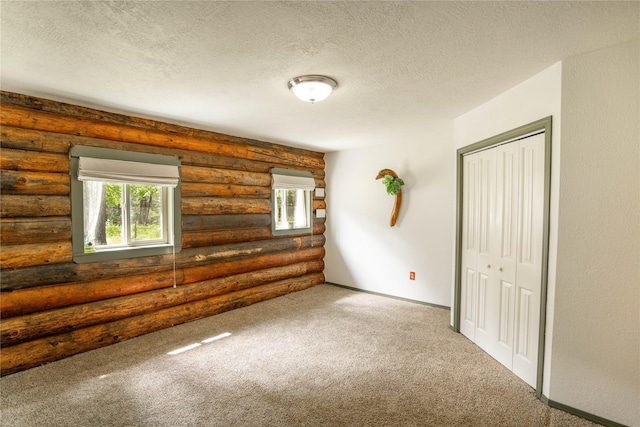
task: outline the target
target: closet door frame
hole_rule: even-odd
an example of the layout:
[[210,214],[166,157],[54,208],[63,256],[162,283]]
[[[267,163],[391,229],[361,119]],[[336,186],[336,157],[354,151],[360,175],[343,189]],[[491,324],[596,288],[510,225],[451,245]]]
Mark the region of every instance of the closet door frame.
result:
[[499,145],[516,140],[537,132],[545,132],[544,163],[544,193],[542,243],[542,260],[540,306],[540,316],[536,387],[536,396],[541,400],[544,363],[544,343],[546,320],[548,264],[549,242],[549,216],[551,173],[551,144],[552,116],[547,117],[464,147],[457,150],[456,229],[456,243],[455,266],[453,330],[460,333],[461,307],[462,242],[463,208],[464,161],[463,156],[469,153]]

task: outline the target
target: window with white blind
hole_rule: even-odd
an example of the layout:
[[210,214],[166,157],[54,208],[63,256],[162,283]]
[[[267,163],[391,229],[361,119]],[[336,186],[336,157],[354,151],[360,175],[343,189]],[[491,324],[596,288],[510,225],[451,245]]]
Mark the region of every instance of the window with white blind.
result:
[[273,235],[296,234],[311,232],[312,228],[312,197],[311,193],[315,187],[315,180],[310,172],[274,168],[271,170],[272,178],[272,197],[273,201],[272,218],[272,229]]
[[72,242],[75,262],[88,262],[172,253],[180,249],[181,234],[180,225],[180,160],[175,157],[81,146],[76,146],[71,149]]

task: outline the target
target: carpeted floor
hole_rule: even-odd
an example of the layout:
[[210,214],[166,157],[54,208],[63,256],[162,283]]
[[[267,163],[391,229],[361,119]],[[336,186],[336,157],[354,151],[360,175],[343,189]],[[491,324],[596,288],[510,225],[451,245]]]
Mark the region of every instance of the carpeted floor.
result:
[[[1,426],[379,426],[588,426],[592,423],[551,408],[536,399],[531,388],[461,335],[449,330],[449,311],[322,284],[300,292],[171,328],[0,379]],[[194,344],[200,345],[173,355],[168,353]]]

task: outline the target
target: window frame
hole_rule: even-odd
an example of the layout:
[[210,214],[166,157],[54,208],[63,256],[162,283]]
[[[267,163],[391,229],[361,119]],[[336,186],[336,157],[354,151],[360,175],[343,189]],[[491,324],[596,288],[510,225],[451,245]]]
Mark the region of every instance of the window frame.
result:
[[84,227],[83,200],[84,188],[83,181],[78,180],[78,165],[80,157],[86,157],[154,164],[177,166],[180,173],[181,162],[178,157],[147,153],[132,152],[103,148],[83,146],[73,146],[70,151],[71,210],[72,216],[72,238],[73,262],[80,263],[97,262],[176,253],[181,251],[181,179],[175,188],[167,188],[167,200],[172,206],[164,207],[168,228],[168,243],[125,246],[106,250],[87,253],[84,252]]
[[[313,200],[313,189],[315,186],[315,181],[311,172],[287,169],[271,168],[272,179],[272,189],[271,193],[272,203],[271,222],[272,236],[279,236],[312,233],[313,227],[313,214],[312,210]],[[303,190],[305,194],[305,206],[308,226],[301,228],[295,228],[280,230],[276,229],[276,223],[277,201],[276,190]],[[282,177],[295,177],[308,182],[306,186],[302,183],[300,187],[277,187],[275,175]],[[313,188],[311,188],[311,183],[313,183]]]

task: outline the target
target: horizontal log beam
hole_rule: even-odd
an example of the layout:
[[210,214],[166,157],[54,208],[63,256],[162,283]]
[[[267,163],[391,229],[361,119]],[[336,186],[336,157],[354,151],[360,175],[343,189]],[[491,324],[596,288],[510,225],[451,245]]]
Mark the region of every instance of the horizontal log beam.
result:
[[13,127],[11,126],[2,126],[0,129],[0,147],[3,149],[12,149],[25,150],[31,152],[39,152],[58,153],[64,155],[68,158],[67,154],[71,145],[69,141],[73,136],[67,135]]
[[[272,210],[271,201],[267,199],[222,198],[216,197],[184,197],[182,200],[182,213],[185,215],[195,215],[240,214],[250,214],[271,213]],[[312,202],[314,212],[317,209],[326,209],[326,202],[322,199],[317,199]]]
[[195,231],[216,230],[233,229],[246,228],[270,226],[271,222],[271,214],[240,214],[202,215],[198,214],[190,215],[186,215],[183,211],[182,222],[182,232]]
[[[204,153],[196,153],[192,151],[181,149],[174,149],[144,145],[118,141],[111,141],[98,138],[93,138],[7,126],[1,126],[0,131],[0,147],[10,149],[55,153],[62,153],[68,162],[69,147],[79,145],[103,148],[109,148],[118,150],[172,156],[180,158],[183,165],[268,173],[272,167],[284,168],[291,167],[284,163],[266,162],[215,155]],[[294,168],[312,173],[317,182],[317,186],[324,187],[325,170],[314,167],[299,165]]]
[[41,110],[35,110],[12,104],[3,104],[0,113],[0,125],[9,126],[95,138],[171,148],[185,148],[194,151],[224,155],[231,157],[248,158],[248,153],[246,147],[234,147],[229,143],[224,141],[204,140],[181,135],[174,135],[159,131],[143,130],[135,127],[105,122],[95,118],[91,119],[84,119],[64,114],[46,112]]
[[8,170],[0,170],[0,189],[3,194],[26,195],[70,195],[70,179],[68,174],[36,172],[31,172]]
[[209,247],[188,249],[182,251],[177,258],[177,264],[182,267],[201,265],[217,260],[228,259],[275,252],[285,252],[296,251],[305,248],[324,245],[325,241],[324,235],[316,235],[314,236],[306,235],[299,237],[290,237],[279,239],[273,239],[262,241],[257,245],[253,242],[243,242],[243,243]]
[[234,198],[263,198],[268,199],[271,194],[271,188],[267,187],[224,184],[196,183],[189,182],[181,182],[181,193],[182,197],[211,197]]
[[0,111],[0,125],[9,126],[90,137],[116,141],[122,141],[160,147],[178,149],[188,149],[193,151],[252,160],[288,164],[293,166],[300,165],[324,169],[324,158],[302,156],[296,153],[284,152],[278,152],[275,147],[256,147],[229,142],[223,140],[172,134],[165,132],[141,129],[135,127],[103,122],[98,120],[83,119],[55,113],[33,110],[12,104],[2,104]]
[[35,288],[22,289],[3,293],[0,299],[0,315],[1,319],[81,304],[170,287],[176,282],[178,286],[212,279],[297,263],[323,259],[325,252],[323,247],[313,247],[291,252],[279,252],[228,260],[221,260],[215,263],[197,267],[178,268],[174,274],[172,269],[168,270],[83,282],[74,282]]
[[[273,233],[270,227],[264,227],[260,228],[229,229],[223,230],[205,230],[190,232],[182,232],[182,245],[183,249],[207,246],[213,246],[244,242],[249,242],[274,238]],[[314,222],[313,233],[314,235],[324,234],[326,227],[322,221]],[[285,236],[285,237],[310,235],[309,232]]]
[[216,140],[222,140],[234,143],[249,143],[257,147],[276,148],[276,150],[302,156],[323,158],[324,153],[298,148],[227,135],[209,131],[191,128],[179,125],[161,122],[154,120],[101,111],[85,107],[4,91],[0,91],[0,102],[22,106],[30,109],[50,112],[82,118],[152,130]]
[[68,217],[41,217],[39,218],[0,218],[0,241],[1,245],[30,244],[71,241],[71,219]]
[[115,343],[189,321],[200,317],[213,315],[311,287],[324,282],[324,276],[321,272],[311,275],[288,279],[260,286],[210,298],[133,317],[90,327],[5,348],[0,354],[0,375],[6,375]]
[[78,275],[78,264],[72,263],[65,263],[63,264],[56,264],[22,268],[11,270],[0,269],[0,290],[2,293],[2,298],[4,298],[4,293],[16,290],[43,286],[83,279],[77,279]]
[[183,284],[184,280],[183,269],[176,269],[175,276],[173,270],[165,270],[143,274],[103,279],[87,282],[72,282],[34,288],[21,289],[10,292],[3,292],[0,301],[0,312],[2,319],[7,319],[12,317],[24,315],[102,300],[158,289],[171,287],[174,283]]
[[[38,172],[45,172],[69,174],[69,159],[67,154],[46,153],[4,148],[0,151],[0,168],[4,170],[14,170]],[[3,128],[3,132],[7,131]]]
[[235,262],[230,260],[224,260],[210,266],[201,266],[184,269],[184,283],[192,283],[239,273],[250,272],[265,268],[269,268],[292,264],[293,263],[317,260],[324,258],[325,251],[323,247],[310,247],[293,252],[283,252],[239,259]]
[[[140,274],[149,274],[160,270],[173,268],[173,255],[154,256],[84,264],[66,263],[23,268],[12,270],[0,270],[0,285],[2,291],[10,291],[60,283],[81,282]],[[281,238],[262,241],[257,245],[253,242],[249,242],[209,247],[185,249],[176,254],[176,268],[185,268],[203,265],[212,268],[208,264],[226,259],[239,258],[271,253],[297,251],[304,248],[313,247],[322,247],[326,241],[324,235],[305,236]]]
[[253,199],[231,198],[203,197],[186,197],[182,199],[182,213],[186,215],[195,215],[200,214],[204,215],[227,214],[250,214],[271,213],[271,202],[267,199]]
[[206,230],[182,233],[182,245],[183,249],[190,248],[221,245],[244,242],[253,242],[259,240],[264,240],[272,238],[272,231],[268,226],[261,228],[250,228],[238,229],[216,230]]
[[70,241],[62,243],[43,243],[23,245],[15,245],[3,246],[0,252],[0,264],[2,269],[11,269],[51,264],[67,263],[72,261],[72,246]]
[[22,316],[5,319],[0,324],[0,344],[4,348],[31,340],[72,331],[101,323],[105,323],[124,318],[136,316],[145,313],[196,301],[280,280],[321,272],[324,267],[324,261],[318,260],[262,270],[184,285],[110,299]]
[[25,195],[3,195],[0,210],[0,217],[4,218],[29,217],[71,216],[71,205],[70,198],[66,196]]
[[271,174],[265,173],[242,171],[227,169],[220,169],[208,167],[202,167],[190,166],[184,165],[181,171],[181,180],[186,182],[215,183],[258,186],[269,187],[271,184]]

